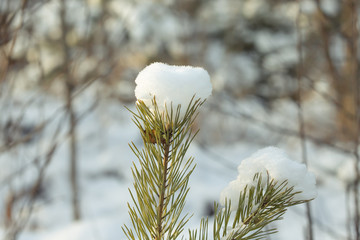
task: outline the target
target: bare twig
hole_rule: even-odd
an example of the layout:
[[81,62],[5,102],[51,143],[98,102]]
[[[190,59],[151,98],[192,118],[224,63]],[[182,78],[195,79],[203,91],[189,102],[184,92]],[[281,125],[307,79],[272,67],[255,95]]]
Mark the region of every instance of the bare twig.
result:
[[[68,138],[68,134],[62,138],[58,138],[61,131],[63,125],[63,121],[59,121],[59,122],[51,138],[52,142],[47,151],[45,155],[45,160],[43,164],[39,166],[38,174],[37,179],[32,186],[28,201],[24,202],[23,206],[19,209],[19,216],[24,216],[23,212],[27,209],[26,215],[20,219],[13,220],[9,223],[10,225],[7,232],[7,239],[16,239],[16,237],[21,231],[25,226],[31,216],[34,206],[36,194],[39,190],[42,182],[44,178],[45,172],[50,163],[57,148],[60,145]],[[29,163],[30,164],[38,165],[41,156],[34,156],[34,160]],[[12,177],[16,176],[16,172],[5,179],[10,182]],[[23,170],[30,165],[26,164],[25,168],[21,168],[20,171],[25,171]],[[12,211],[11,209],[8,210]]]
[[352,240],[352,220],[351,215],[352,217],[350,202],[350,200],[352,188],[351,182],[349,185],[348,183],[345,189],[345,197],[346,211],[347,219],[346,223],[347,235],[347,240]]
[[211,159],[224,166],[228,169],[232,171],[236,171],[237,167],[237,165],[232,162],[228,159],[223,156],[223,155],[219,154],[215,151],[212,151],[204,142],[197,140],[197,143],[202,151],[211,157],[210,159]]
[[[207,104],[211,110],[214,110],[222,114],[236,118],[242,118],[254,124],[257,124],[264,127],[270,131],[271,131],[288,136],[294,137],[298,138],[300,136],[298,131],[293,130],[280,126],[270,123],[269,122],[255,117],[239,110],[235,110],[229,111],[225,110],[217,104]],[[334,144],[318,137],[307,134],[306,139],[314,143],[321,145],[326,146],[330,148],[349,155],[353,154],[353,151],[349,150],[345,148]]]
[[[314,218],[313,220],[314,224],[317,228],[318,229],[324,233],[325,233],[332,237],[332,239],[340,240],[344,240],[347,238],[342,233],[337,231],[338,229],[331,226],[326,225],[326,224],[318,219]],[[304,216],[304,214],[302,210],[296,208],[293,208],[289,211],[292,211],[298,215],[303,216]]]
[[328,28],[327,28],[330,21],[327,15],[323,10],[321,7],[320,0],[315,0],[316,5],[320,20],[318,21],[320,29],[320,34],[322,42],[322,44],[321,44],[325,57],[329,73],[332,80],[335,85],[341,84],[340,79],[340,75],[335,65],[330,53],[330,36]]
[[360,174],[360,158],[359,153],[360,121],[360,73],[358,59],[358,48],[359,32],[357,28],[358,16],[358,1],[350,0],[348,4],[350,4],[352,22],[351,20],[351,29],[350,44],[352,59],[352,64],[354,67],[353,77],[355,85],[354,98],[356,113],[355,130],[356,134],[354,136],[354,167],[355,171],[354,192],[354,197],[355,217],[354,222],[355,234],[356,240],[360,240],[360,204],[359,200]]
[[351,112],[346,109],[341,102],[339,102],[336,98],[325,92],[318,90],[312,83],[316,82],[315,81],[313,78],[307,75],[303,75],[304,78],[308,79],[311,83],[310,85],[309,83],[309,88],[310,88],[324,99],[335,106],[339,110],[343,112],[343,113],[346,117],[355,121],[356,117],[356,115],[353,115],[355,114]]
[[61,41],[63,49],[64,55],[63,63],[64,69],[64,73],[66,89],[66,99],[67,111],[69,115],[69,121],[70,127],[69,131],[70,137],[70,179],[72,195],[73,220],[79,220],[81,216],[80,212],[79,199],[79,193],[77,175],[77,151],[76,128],[76,117],[75,110],[73,105],[72,96],[75,87],[75,83],[73,78],[71,72],[69,65],[71,63],[70,50],[66,40],[66,37],[69,31],[68,26],[66,22],[66,1],[62,0],[60,9],[61,31]]
[[[25,202],[20,210],[19,216],[23,217],[21,219],[16,219],[16,221],[11,219],[10,225],[7,231],[5,239],[13,240],[17,239],[17,236],[25,226],[29,219],[33,210],[34,206],[34,204],[37,194],[39,191],[45,175],[45,171],[53,158],[53,154],[54,154],[57,147],[57,142],[54,142],[52,146],[49,149],[45,156],[45,160],[44,162],[39,168],[37,179],[34,183],[30,190],[29,194],[29,198],[27,202]],[[24,217],[23,218],[24,214],[21,214],[25,209],[26,206],[27,210],[26,217]]]
[[[297,97],[298,112],[299,132],[301,145],[302,155],[302,161],[308,166],[307,153],[306,143],[305,128],[305,124],[303,115],[302,102],[302,95],[301,82],[303,71],[303,43],[300,23],[301,9],[299,6],[299,11],[297,14],[296,24],[297,38],[297,44],[298,60],[299,58],[297,69],[297,78],[296,76],[298,86]],[[314,239],[313,220],[311,208],[309,201],[306,204],[306,215],[308,224],[307,225],[307,239],[312,240]]]

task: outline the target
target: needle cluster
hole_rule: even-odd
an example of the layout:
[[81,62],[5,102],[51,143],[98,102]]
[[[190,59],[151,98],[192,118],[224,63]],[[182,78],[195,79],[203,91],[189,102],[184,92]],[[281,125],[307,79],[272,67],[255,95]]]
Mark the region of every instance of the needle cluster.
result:
[[[277,232],[276,228],[264,228],[271,223],[281,219],[288,207],[304,203],[311,200],[294,200],[294,197],[300,192],[294,192],[293,187],[289,187],[287,181],[279,183],[273,179],[271,181],[268,175],[264,184],[263,179],[260,173],[254,174],[253,183],[246,186],[240,194],[236,211],[232,211],[231,201],[226,198],[225,206],[221,208],[215,202],[215,214],[213,226],[213,240],[256,240],[263,239],[269,235]],[[208,226],[208,220],[203,218],[199,230],[189,231],[189,240],[205,240],[209,239]]]
[[185,199],[189,190],[188,183],[189,177],[194,169],[193,158],[185,155],[196,133],[192,134],[191,128],[193,122],[196,117],[198,108],[203,104],[203,100],[193,98],[185,111],[185,115],[181,116],[181,105],[177,106],[175,111],[171,106],[169,111],[160,111],[154,98],[153,103],[154,109],[149,109],[142,100],[138,100],[136,108],[137,112],[132,112],[133,116],[133,120],[139,129],[145,146],[141,150],[133,143],[130,144],[131,149],[139,160],[139,165],[133,165],[132,172],[134,179],[134,191],[129,190],[133,201],[133,206],[129,205],[129,213],[132,223],[132,229],[125,225],[123,229],[128,239],[152,239],[156,240],[165,239],[175,239],[183,232],[184,226],[191,216],[182,214],[185,203]]

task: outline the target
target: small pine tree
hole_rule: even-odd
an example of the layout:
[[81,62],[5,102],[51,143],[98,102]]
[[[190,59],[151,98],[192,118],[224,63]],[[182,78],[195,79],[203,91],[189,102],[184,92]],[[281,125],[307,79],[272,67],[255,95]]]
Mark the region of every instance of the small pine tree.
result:
[[[133,205],[128,204],[132,227],[124,226],[123,231],[128,239],[155,240],[167,239],[172,240],[185,237],[184,228],[191,215],[183,213],[186,197],[190,189],[188,185],[189,178],[194,170],[195,166],[193,157],[187,157],[186,153],[197,132],[192,133],[192,125],[198,113],[199,107],[204,103],[205,99],[193,97],[187,107],[185,112],[182,105],[172,106],[158,106],[156,95],[149,104],[138,98],[135,112],[129,110],[133,115],[133,121],[139,129],[144,143],[143,149],[139,149],[133,142],[129,145],[139,161],[139,165],[133,165],[132,172],[134,179],[134,191],[129,190],[133,201]],[[288,207],[310,201],[311,197],[301,199],[295,198],[300,192],[288,184],[288,180],[278,181],[273,177],[271,172],[261,170],[253,175],[251,180],[237,193],[236,206],[232,206],[232,197],[226,198],[222,208],[215,202],[215,214],[212,235],[209,231],[208,219],[202,219],[198,230],[188,230],[188,240],[206,240],[210,238],[217,240],[240,240],[261,239],[270,234],[275,233],[277,229],[264,229],[271,223],[280,219],[286,211]]]

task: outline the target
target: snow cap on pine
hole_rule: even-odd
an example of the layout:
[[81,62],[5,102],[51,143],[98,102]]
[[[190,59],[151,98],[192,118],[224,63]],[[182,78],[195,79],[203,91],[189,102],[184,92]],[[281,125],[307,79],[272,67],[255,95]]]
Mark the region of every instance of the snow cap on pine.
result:
[[317,194],[316,185],[316,180],[314,174],[307,171],[306,165],[291,160],[283,150],[275,147],[267,147],[256,152],[248,158],[243,160],[238,167],[238,175],[236,180],[230,182],[228,186],[221,192],[220,201],[224,206],[226,198],[231,201],[232,210],[236,210],[240,194],[244,189],[246,185],[251,186],[255,186],[253,179],[256,173],[261,173],[263,183],[265,183],[268,175],[271,181],[272,179],[280,184],[285,181],[287,181],[287,188],[293,187],[293,192],[300,192],[294,195],[294,201],[305,200],[310,200],[316,198]]
[[183,116],[192,98],[204,100],[211,95],[212,90],[212,86],[210,81],[210,77],[207,71],[200,67],[184,66],[175,66],[157,62],[146,67],[140,72],[135,80],[137,85],[135,89],[135,95],[137,99],[143,101],[149,109],[153,111],[154,107],[152,102],[155,98],[157,104],[160,112],[164,112],[167,107],[168,112],[171,106],[175,109],[181,104],[181,109],[180,114]]

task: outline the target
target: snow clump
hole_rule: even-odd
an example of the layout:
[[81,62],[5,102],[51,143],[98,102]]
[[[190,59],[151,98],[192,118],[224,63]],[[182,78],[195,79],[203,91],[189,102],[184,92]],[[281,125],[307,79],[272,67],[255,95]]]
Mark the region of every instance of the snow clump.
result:
[[293,192],[300,192],[294,195],[293,201],[306,200],[314,199],[317,195],[316,184],[316,180],[314,174],[310,172],[308,172],[305,165],[291,160],[283,150],[275,147],[268,147],[258,151],[248,158],[243,160],[238,167],[238,175],[236,180],[230,182],[228,186],[223,190],[220,196],[220,200],[221,204],[225,205],[225,199],[231,200],[232,210],[235,211],[237,207],[240,194],[244,189],[247,184],[249,187],[257,185],[253,180],[256,173],[260,173],[262,177],[262,182],[266,183],[267,177],[276,181],[280,184],[285,181],[287,181],[287,188],[293,187]]
[[212,86],[210,81],[210,77],[207,71],[200,67],[184,66],[173,66],[158,62],[149,65],[140,72],[135,80],[137,85],[135,89],[135,95],[138,101],[140,100],[144,102],[147,107],[152,111],[154,111],[154,106],[153,104],[154,96],[160,112],[164,112],[167,107],[168,112],[171,105],[175,110],[180,104],[181,106],[180,115],[183,116],[192,98],[204,100],[211,95],[212,90]]

